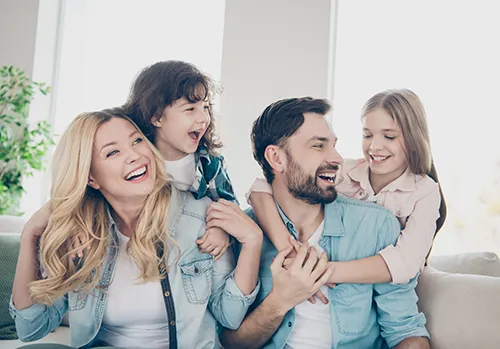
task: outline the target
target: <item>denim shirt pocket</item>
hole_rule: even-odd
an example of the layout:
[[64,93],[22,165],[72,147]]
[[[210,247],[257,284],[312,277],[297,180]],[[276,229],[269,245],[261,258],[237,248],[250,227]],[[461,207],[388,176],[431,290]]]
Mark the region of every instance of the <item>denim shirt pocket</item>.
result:
[[82,309],[85,305],[87,301],[89,294],[90,293],[83,291],[79,291],[81,292],[69,292],[68,295],[68,308],[70,311],[74,311]]
[[203,304],[207,302],[211,294],[213,267],[213,257],[204,257],[198,259],[180,262],[179,265],[181,271],[184,288],[188,301],[193,304]]
[[371,329],[372,323],[376,321],[375,312],[372,311],[373,293],[372,285],[339,284],[333,290],[332,303],[337,325],[340,333],[349,336],[358,336],[363,335]]

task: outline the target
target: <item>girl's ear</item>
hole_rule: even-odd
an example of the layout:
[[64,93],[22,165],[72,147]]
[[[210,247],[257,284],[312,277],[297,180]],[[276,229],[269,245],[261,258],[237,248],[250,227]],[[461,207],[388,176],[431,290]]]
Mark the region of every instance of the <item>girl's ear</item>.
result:
[[156,118],[152,119],[151,124],[152,122],[153,126],[160,128],[161,126],[161,121],[162,117],[158,118]]
[[282,148],[278,146],[274,145],[268,145],[265,150],[264,155],[271,167],[273,169],[277,172],[280,173],[284,172],[286,163],[286,155]]

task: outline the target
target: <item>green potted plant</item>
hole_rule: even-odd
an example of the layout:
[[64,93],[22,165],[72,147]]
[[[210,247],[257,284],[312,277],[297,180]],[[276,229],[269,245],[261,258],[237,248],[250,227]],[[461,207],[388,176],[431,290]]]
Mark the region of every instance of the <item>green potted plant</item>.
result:
[[29,125],[28,120],[29,105],[38,92],[46,95],[51,89],[43,83],[33,81],[20,69],[13,66],[3,66],[0,70],[0,214],[11,213],[16,210],[23,192],[22,180],[24,176],[31,176],[34,170],[42,170],[45,157],[50,146],[54,144],[50,134],[50,124],[45,121],[38,122],[34,125]]

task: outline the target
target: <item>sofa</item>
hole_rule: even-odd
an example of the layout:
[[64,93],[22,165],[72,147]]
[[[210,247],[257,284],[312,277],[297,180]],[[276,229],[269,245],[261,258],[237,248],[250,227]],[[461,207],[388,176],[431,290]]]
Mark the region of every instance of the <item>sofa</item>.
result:
[[[436,349],[495,349],[500,347],[500,260],[496,254],[489,252],[469,253],[448,256],[430,256],[429,265],[419,278],[417,289],[420,310],[426,315],[428,329],[431,335],[431,348]],[[14,333],[13,322],[8,315],[8,306],[19,246],[19,240],[24,220],[18,217],[8,216],[0,216],[0,337]],[[32,343],[56,343],[69,345],[69,328],[63,325],[43,339]],[[12,349],[24,345],[20,340],[0,340],[0,349]]]

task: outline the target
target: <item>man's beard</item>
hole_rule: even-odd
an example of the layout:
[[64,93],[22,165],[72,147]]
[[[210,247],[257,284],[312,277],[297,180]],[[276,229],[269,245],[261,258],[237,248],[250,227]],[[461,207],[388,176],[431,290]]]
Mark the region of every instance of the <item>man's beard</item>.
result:
[[317,175],[320,171],[329,170],[338,170],[338,166],[334,165],[325,165],[318,168],[314,177],[305,173],[305,172],[301,166],[293,160],[291,155],[287,153],[287,159],[289,165],[286,173],[287,185],[289,193],[297,199],[298,199],[312,205],[321,204],[325,204],[333,202],[337,197],[337,192],[333,183],[325,188],[320,187],[317,182]]

